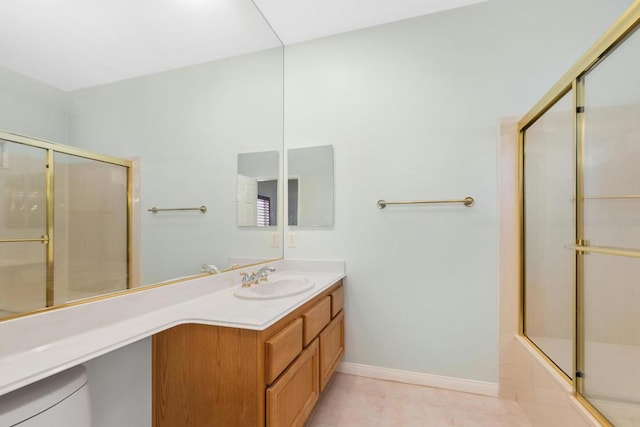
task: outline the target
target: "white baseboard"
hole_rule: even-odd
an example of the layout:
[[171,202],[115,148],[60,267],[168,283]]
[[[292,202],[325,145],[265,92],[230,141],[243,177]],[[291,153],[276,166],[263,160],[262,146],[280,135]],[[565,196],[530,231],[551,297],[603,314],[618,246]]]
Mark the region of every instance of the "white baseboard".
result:
[[336,371],[346,374],[378,379],[425,386],[446,389],[463,392],[485,395],[494,397],[498,397],[498,384],[496,383],[427,374],[393,369],[384,368],[347,362],[340,362]]

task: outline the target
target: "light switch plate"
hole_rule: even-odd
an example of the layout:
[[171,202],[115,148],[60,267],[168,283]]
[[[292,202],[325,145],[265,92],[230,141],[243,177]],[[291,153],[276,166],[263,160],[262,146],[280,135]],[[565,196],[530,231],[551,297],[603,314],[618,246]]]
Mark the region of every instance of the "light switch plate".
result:
[[280,237],[278,232],[271,232],[270,235],[271,246],[272,248],[276,248],[280,246]]
[[287,238],[287,246],[290,248],[295,248],[297,245],[297,234],[295,233],[288,233]]

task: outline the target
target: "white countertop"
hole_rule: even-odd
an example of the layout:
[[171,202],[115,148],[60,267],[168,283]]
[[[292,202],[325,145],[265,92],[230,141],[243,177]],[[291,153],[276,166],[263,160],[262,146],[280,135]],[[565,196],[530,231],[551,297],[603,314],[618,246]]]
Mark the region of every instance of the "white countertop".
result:
[[309,291],[293,296],[269,300],[249,300],[237,298],[233,294],[240,286],[240,272],[253,270],[247,268],[132,293],[0,322],[0,395],[7,393],[46,377],[177,325],[188,323],[196,323],[259,330],[265,329],[293,310],[311,299],[344,277],[344,261],[311,261],[281,260],[270,264],[278,270],[270,275],[271,280],[276,280],[279,275],[295,275],[305,277],[316,284]]

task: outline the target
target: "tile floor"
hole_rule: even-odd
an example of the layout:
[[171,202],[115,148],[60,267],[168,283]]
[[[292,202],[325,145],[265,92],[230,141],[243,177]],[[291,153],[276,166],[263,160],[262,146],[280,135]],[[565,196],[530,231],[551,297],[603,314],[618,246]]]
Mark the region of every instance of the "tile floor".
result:
[[463,427],[527,427],[531,426],[516,402],[478,395],[426,387],[379,380],[337,373],[322,396],[306,427],[438,427],[442,426]]

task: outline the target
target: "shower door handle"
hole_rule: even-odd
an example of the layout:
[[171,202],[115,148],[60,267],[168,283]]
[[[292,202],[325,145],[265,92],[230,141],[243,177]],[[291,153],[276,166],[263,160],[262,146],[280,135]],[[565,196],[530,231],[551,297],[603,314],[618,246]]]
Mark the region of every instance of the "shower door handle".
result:
[[15,243],[34,242],[40,242],[44,244],[48,244],[50,240],[48,235],[43,235],[39,238],[31,239],[0,239],[0,243]]

